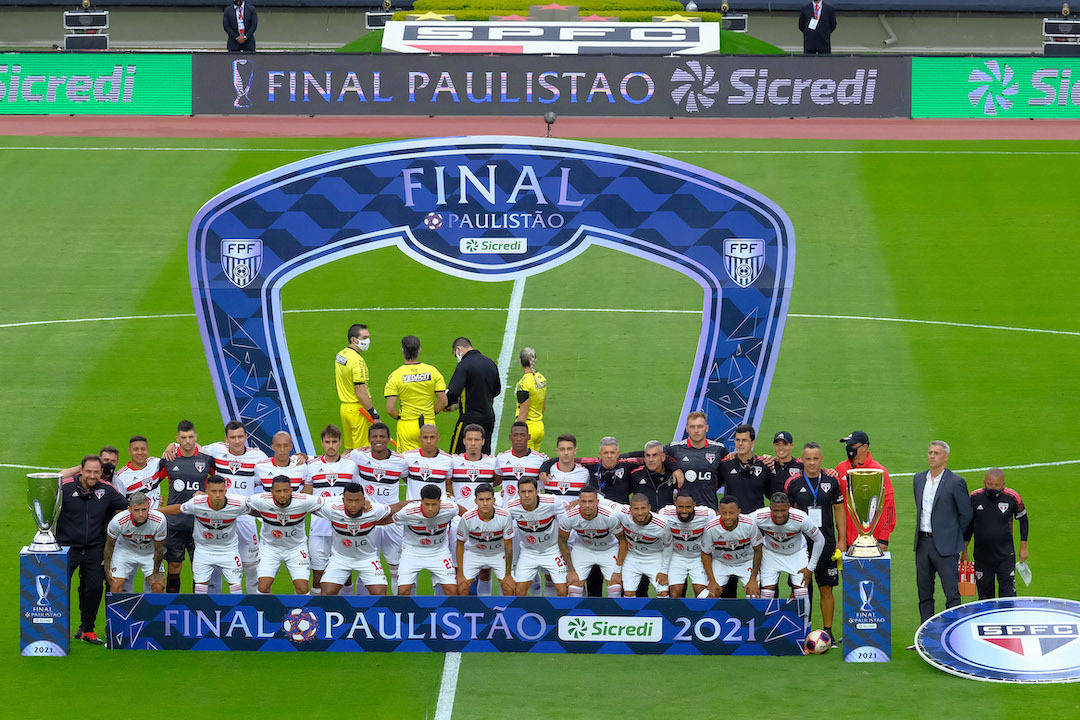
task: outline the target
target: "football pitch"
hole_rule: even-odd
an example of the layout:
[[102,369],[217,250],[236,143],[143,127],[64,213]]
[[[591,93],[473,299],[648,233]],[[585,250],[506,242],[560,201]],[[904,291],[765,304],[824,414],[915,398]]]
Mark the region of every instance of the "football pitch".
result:
[[[741,182],[777,202],[791,216],[797,243],[795,289],[757,448],[770,453],[773,432],[790,429],[797,443],[819,440],[829,466],[844,459],[839,438],[858,428],[870,434],[872,454],[892,472],[900,521],[893,537],[893,662],[879,665],[845,665],[839,652],[796,658],[486,654],[461,655],[453,717],[501,719],[519,711],[556,718],[653,717],[685,713],[747,717],[777,715],[967,718],[1070,717],[1080,716],[1080,695],[1075,686],[1016,687],[967,681],[938,672],[906,649],[918,624],[914,585],[912,473],[925,468],[927,441],[944,438],[952,447],[951,464],[975,490],[986,466],[1001,466],[1030,509],[1033,582],[1022,594],[1080,599],[1073,538],[1080,522],[1065,506],[1080,475],[1080,384],[1075,183],[1080,142],[993,141],[963,142],[654,139],[611,141],[693,163]],[[178,419],[192,419],[203,441],[219,440],[223,429],[193,311],[187,265],[187,232],[196,211],[215,194],[262,171],[354,143],[345,140],[21,138],[0,138],[5,223],[0,248],[8,261],[0,295],[0,397],[5,433],[0,472],[9,499],[0,505],[1,571],[9,602],[0,608],[7,717],[112,717],[129,709],[152,716],[361,715],[390,718],[434,717],[445,665],[442,654],[110,652],[73,641],[68,658],[18,658],[17,549],[29,542],[33,528],[24,502],[24,467],[65,467],[107,443],[125,450],[128,436],[144,433],[157,453],[174,435]],[[560,267],[515,283],[474,283],[423,267],[392,248],[363,253],[305,273],[282,290],[286,335],[312,436],[338,416],[330,365],[350,322],[368,323],[374,340],[366,356],[378,407],[385,376],[400,363],[399,338],[410,333],[423,339],[423,358],[450,376],[450,340],[462,334],[493,359],[512,348],[509,383],[520,377],[516,350],[531,344],[550,383],[544,451],[553,454],[557,434],[575,432],[583,455],[595,454],[599,438],[613,433],[630,450],[651,439],[672,440],[701,324],[701,289],[679,273],[597,246]],[[502,409],[502,436],[513,417],[512,395]],[[454,417],[439,417],[445,445]]]

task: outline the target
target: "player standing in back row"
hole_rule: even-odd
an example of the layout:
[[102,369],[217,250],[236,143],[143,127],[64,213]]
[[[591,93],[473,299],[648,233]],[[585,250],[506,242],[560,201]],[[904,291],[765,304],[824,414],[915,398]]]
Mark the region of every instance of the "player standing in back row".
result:
[[[169,504],[179,505],[193,498],[196,493],[205,491],[207,478],[216,474],[213,458],[199,451],[195,426],[189,420],[183,420],[177,425],[177,451],[174,459],[161,461],[162,469],[167,477],[167,500]],[[193,560],[195,551],[195,544],[193,536],[194,518],[179,516],[167,516],[168,532],[165,544],[165,560],[167,564],[166,593],[180,593],[180,574],[185,553]]]
[[380,418],[373,404],[369,390],[369,372],[365,361],[361,353],[370,347],[370,332],[365,324],[352,324],[347,331],[347,346],[335,355],[335,377],[336,389],[340,403],[340,415],[342,423],[344,453],[368,445],[369,418],[372,423]]
[[[402,480],[408,477],[409,465],[403,456],[389,450],[389,429],[384,423],[376,422],[369,430],[370,449],[366,450],[356,449],[349,454],[349,458],[357,465],[358,480],[363,486],[367,497],[371,502],[389,505],[399,501],[399,489]],[[391,593],[397,593],[398,571],[402,547],[402,532],[400,526],[389,524],[380,528],[377,542],[385,560],[391,581]]]
[[[708,426],[705,413],[700,411],[688,413],[686,424],[688,439],[665,446],[664,450],[676,468],[673,474],[678,492],[689,494],[694,500],[694,504],[717,509],[717,492],[723,481],[718,480],[720,464],[726,453],[726,449],[723,444],[707,438]],[[643,455],[643,453],[630,453],[630,455]]]
[[530,347],[525,347],[520,352],[519,359],[523,369],[523,375],[516,385],[515,390],[517,405],[516,421],[527,423],[529,434],[529,448],[538,452],[545,434],[543,415],[546,409],[547,389],[547,379],[536,370],[536,351]]
[[397,451],[401,453],[418,448],[420,444],[420,428],[428,422],[434,422],[434,416],[447,407],[446,383],[441,373],[433,366],[419,361],[421,345],[418,337],[411,335],[402,338],[401,345],[404,363],[389,375],[384,390],[387,414],[397,420]]
[[[322,499],[326,507],[342,495],[344,487],[357,481],[358,472],[356,464],[348,458],[340,455],[341,430],[332,424],[325,427],[320,434],[324,454],[308,462],[308,481],[313,495]],[[322,577],[331,557],[333,541],[331,521],[324,516],[313,516],[310,524],[309,553],[312,571],[312,594],[320,594]]]

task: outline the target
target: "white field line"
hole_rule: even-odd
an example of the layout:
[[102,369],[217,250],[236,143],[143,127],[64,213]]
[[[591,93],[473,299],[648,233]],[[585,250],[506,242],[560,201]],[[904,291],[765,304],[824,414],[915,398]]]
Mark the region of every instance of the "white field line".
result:
[[449,652],[445,654],[444,663],[437,704],[434,720],[451,720],[461,660],[461,652]]
[[525,277],[523,276],[514,280],[509,306],[507,310],[507,319],[497,364],[503,391],[494,400],[493,407],[495,418],[491,442],[493,448],[498,442],[504,399],[507,393],[510,366],[514,353],[514,348],[522,305]]

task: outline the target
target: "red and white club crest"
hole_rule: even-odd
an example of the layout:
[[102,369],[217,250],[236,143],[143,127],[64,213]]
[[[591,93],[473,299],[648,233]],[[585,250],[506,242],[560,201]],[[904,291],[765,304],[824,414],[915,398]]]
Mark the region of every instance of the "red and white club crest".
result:
[[512,473],[516,478],[520,479],[524,474],[524,468],[519,466],[512,467]]
[[95,497],[100,500],[103,496],[105,492],[104,488],[99,488],[95,490]]
[[241,463],[237,461],[231,461],[229,465],[231,473],[236,474],[241,467]]
[[273,538],[278,539],[280,539],[283,535],[283,533],[279,530],[273,530],[271,534]]
[[381,482],[385,476],[386,472],[385,468],[379,467],[375,467],[372,474],[376,480]]
[[287,522],[289,518],[290,517],[286,514],[282,513],[277,513],[277,521],[283,524]]
[[430,468],[422,467],[419,474],[422,479],[426,481],[431,475]]
[[707,463],[711,464],[715,461],[716,457],[717,456],[713,453],[705,453],[705,458],[707,462]]
[[468,468],[466,473],[468,477],[471,481],[475,481],[478,476],[479,478],[479,469],[474,467]]

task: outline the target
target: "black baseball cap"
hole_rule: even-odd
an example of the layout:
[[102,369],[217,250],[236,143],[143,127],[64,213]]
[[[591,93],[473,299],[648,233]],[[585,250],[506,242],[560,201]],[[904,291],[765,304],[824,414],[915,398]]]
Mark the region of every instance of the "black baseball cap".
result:
[[783,442],[787,444],[793,444],[793,438],[792,434],[786,431],[780,431],[775,434],[773,442],[774,444],[778,442]]
[[846,437],[841,439],[841,442],[851,445],[856,444],[869,444],[869,436],[863,431],[854,431]]

